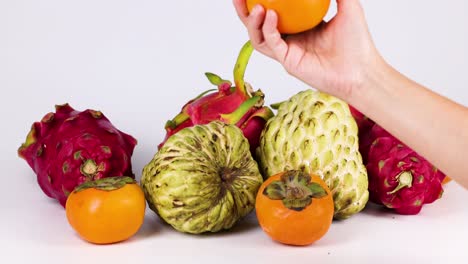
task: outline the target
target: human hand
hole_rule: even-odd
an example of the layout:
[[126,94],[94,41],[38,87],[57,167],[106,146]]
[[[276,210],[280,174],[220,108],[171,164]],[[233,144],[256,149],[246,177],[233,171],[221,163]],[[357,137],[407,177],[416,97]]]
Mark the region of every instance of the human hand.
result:
[[249,15],[245,0],[233,0],[238,16],[246,27],[253,47],[258,51],[280,62],[288,73],[317,89],[347,100],[359,89],[363,89],[363,84],[368,76],[368,71],[376,68],[382,61],[375,47],[367,27],[363,10],[358,0],[337,0],[338,10],[337,14],[328,22],[323,21],[320,25],[306,32],[290,35],[283,38],[277,29],[278,18],[276,13],[272,10],[266,10],[260,5],[256,6]]

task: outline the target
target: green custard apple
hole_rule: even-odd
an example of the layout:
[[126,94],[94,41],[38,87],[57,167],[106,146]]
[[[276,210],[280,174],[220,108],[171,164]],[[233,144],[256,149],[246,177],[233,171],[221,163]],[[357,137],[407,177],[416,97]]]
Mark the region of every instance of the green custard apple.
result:
[[248,141],[238,127],[218,121],[214,121],[208,124],[185,128],[171,136],[150,162],[144,167],[141,184],[150,208],[154,211],[166,222],[172,226],[178,231],[195,234],[207,232],[215,232],[231,228],[242,218],[251,212],[254,208],[256,195],[263,180],[256,161],[253,159]]
[[300,170],[317,174],[325,181],[332,191],[335,205],[335,219],[342,219],[347,218],[363,209],[369,198],[367,172],[362,160],[362,156],[359,151],[358,130],[356,122],[351,113],[348,105],[343,101],[335,97],[318,91],[307,90],[298,93],[285,102],[281,103],[276,116],[270,119],[262,133],[260,143],[257,152],[260,168],[264,176],[268,177],[280,172],[288,170]]

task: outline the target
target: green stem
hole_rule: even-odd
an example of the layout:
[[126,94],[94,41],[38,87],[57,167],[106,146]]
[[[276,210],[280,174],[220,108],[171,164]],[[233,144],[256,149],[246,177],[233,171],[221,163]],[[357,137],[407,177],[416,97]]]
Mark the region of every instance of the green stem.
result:
[[245,86],[244,77],[244,76],[248,62],[252,53],[254,49],[250,41],[247,41],[242,48],[237,59],[236,64],[234,70],[234,78],[235,84],[238,90],[238,92],[246,96],[247,97],[249,96],[248,92]]
[[183,112],[181,112],[175,117],[171,120],[168,120],[165,125],[165,129],[171,128],[169,129],[174,129],[189,118],[189,117],[190,116]]
[[[186,121],[190,116],[187,114],[185,112],[186,109],[184,108],[181,113],[180,113],[172,119],[167,121],[165,125],[165,129],[172,128],[170,129],[174,129],[182,123]],[[203,92],[196,97],[190,100],[190,102],[196,101],[197,100],[209,93],[212,92],[217,91],[217,89],[210,89],[208,90]]]
[[255,97],[250,98],[242,103],[236,110],[228,114],[221,114],[221,119],[222,117],[223,122],[230,124],[235,124],[240,121],[243,116],[259,102],[262,98],[258,96],[253,96]]
[[229,83],[231,86],[231,83],[227,80],[222,79],[221,77],[213,73],[207,72],[206,71],[205,75],[212,84],[218,86],[224,83]]
[[406,171],[405,171],[401,173],[397,176],[398,184],[398,185],[393,191],[386,193],[390,195],[393,194],[394,194],[402,189],[407,187],[410,188],[412,187],[413,177],[411,173]]

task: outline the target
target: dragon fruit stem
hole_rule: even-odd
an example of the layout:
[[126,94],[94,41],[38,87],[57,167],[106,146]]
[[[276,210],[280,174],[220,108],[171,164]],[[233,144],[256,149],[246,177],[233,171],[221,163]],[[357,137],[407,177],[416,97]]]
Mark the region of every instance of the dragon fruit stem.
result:
[[245,85],[244,78],[244,76],[248,62],[252,53],[254,49],[250,41],[247,41],[242,48],[237,59],[234,70],[234,78],[235,84],[237,88],[237,92],[245,96],[245,98],[246,98],[250,97],[249,93]]
[[404,171],[397,176],[398,184],[398,186],[392,191],[387,193],[390,195],[390,194],[394,194],[402,189],[406,187],[411,188],[412,186],[413,179],[413,175],[410,173],[412,172]]
[[262,98],[259,96],[255,96],[251,98],[241,104],[236,110],[228,114],[222,114],[220,115],[223,122],[230,124],[235,124],[241,120],[243,116],[255,106]]

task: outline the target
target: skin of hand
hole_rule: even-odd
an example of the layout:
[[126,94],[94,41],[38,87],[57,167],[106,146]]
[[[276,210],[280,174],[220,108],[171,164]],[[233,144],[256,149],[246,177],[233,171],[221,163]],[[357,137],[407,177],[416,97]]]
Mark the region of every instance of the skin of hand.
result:
[[283,39],[277,29],[278,18],[274,10],[265,10],[260,4],[254,7],[250,15],[248,11],[244,0],[234,0],[233,2],[239,17],[247,29],[253,46],[258,51],[280,62],[288,73],[308,84],[330,94],[342,98],[348,98],[354,90],[359,88],[366,72],[370,68],[381,59],[374,45],[367,27],[362,8],[357,0],[338,0],[338,14],[328,22],[323,22],[318,26],[306,32],[287,36]]
[[358,0],[337,0],[337,13],[334,18],[308,31],[282,37],[277,28],[278,17],[274,11],[265,9],[259,5],[254,7],[249,14],[244,0],[232,0],[238,15],[247,30],[253,47],[261,53],[281,63],[288,73],[320,91],[328,93],[344,100],[366,115],[420,154],[465,188],[468,189],[468,162],[464,161],[468,153],[468,109],[444,97],[439,95],[409,79],[386,63],[376,48],[370,35],[362,6]]

